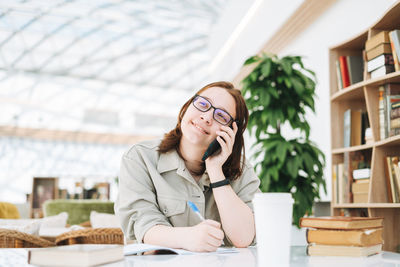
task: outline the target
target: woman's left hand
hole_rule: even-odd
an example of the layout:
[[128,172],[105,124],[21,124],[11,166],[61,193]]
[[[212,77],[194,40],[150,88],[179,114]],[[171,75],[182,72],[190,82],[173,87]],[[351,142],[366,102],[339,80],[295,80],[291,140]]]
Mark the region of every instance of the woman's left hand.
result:
[[235,138],[238,128],[236,122],[233,122],[232,125],[233,129],[227,126],[222,126],[220,130],[216,132],[217,136],[217,140],[220,144],[221,148],[220,152],[213,155],[207,158],[205,162],[207,171],[210,175],[210,172],[222,171],[222,167],[225,162],[231,154],[233,149]]

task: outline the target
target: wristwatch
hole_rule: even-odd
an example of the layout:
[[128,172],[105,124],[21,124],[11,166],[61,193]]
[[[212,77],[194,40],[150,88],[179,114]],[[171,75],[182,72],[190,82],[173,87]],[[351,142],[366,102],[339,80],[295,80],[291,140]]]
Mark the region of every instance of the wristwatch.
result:
[[213,183],[210,183],[210,187],[211,189],[216,188],[230,184],[230,180],[228,179],[224,179],[224,180]]

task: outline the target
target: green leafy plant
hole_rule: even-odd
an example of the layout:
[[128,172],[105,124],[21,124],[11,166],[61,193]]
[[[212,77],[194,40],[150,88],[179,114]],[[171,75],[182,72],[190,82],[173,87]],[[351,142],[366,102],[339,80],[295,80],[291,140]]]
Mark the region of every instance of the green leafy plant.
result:
[[[306,214],[311,214],[314,200],[321,198],[319,193],[321,185],[326,193],[326,185],[322,175],[325,164],[325,157],[321,150],[309,139],[310,127],[306,119],[307,108],[315,113],[314,103],[316,79],[315,73],[304,67],[301,56],[287,56],[279,58],[275,55],[262,54],[248,58],[243,65],[255,64],[256,66],[253,70],[242,82],[243,87],[242,91],[250,112],[248,127],[250,134],[256,138],[254,146],[257,151],[254,155],[256,171],[261,181],[260,189],[264,192],[291,192],[294,199],[293,218],[294,223],[299,227],[299,219]],[[283,129],[296,133],[296,138],[285,138]]]

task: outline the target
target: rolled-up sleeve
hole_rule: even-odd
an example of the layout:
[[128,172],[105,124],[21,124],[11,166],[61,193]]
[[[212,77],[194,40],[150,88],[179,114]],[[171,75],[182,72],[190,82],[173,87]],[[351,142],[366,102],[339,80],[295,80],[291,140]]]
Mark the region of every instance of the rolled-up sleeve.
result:
[[141,243],[146,232],[152,227],[156,225],[164,225],[171,226],[167,218],[160,212],[157,202],[156,194],[149,169],[143,156],[138,152],[137,147],[133,146],[128,152],[123,155],[121,165],[119,180],[119,191],[117,200],[115,206],[115,211],[119,218],[125,236],[131,239],[135,239]]
[[236,193],[241,200],[247,205],[250,207],[254,213],[252,201],[256,193],[261,192],[259,188],[260,184],[260,181],[253,168],[251,164],[247,162],[246,161],[244,168],[242,176],[237,180],[233,183],[233,188]]

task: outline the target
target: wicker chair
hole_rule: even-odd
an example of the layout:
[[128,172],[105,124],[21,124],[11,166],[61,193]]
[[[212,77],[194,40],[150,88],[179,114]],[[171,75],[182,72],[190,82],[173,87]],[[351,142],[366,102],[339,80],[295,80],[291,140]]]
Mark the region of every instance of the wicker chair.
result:
[[55,246],[55,243],[52,242],[34,235],[29,234],[14,230],[0,228],[0,248],[29,248],[46,247]]
[[58,236],[55,241],[57,245],[62,245],[85,244],[124,244],[124,238],[122,230],[119,228],[89,228],[85,229],[67,232]]

